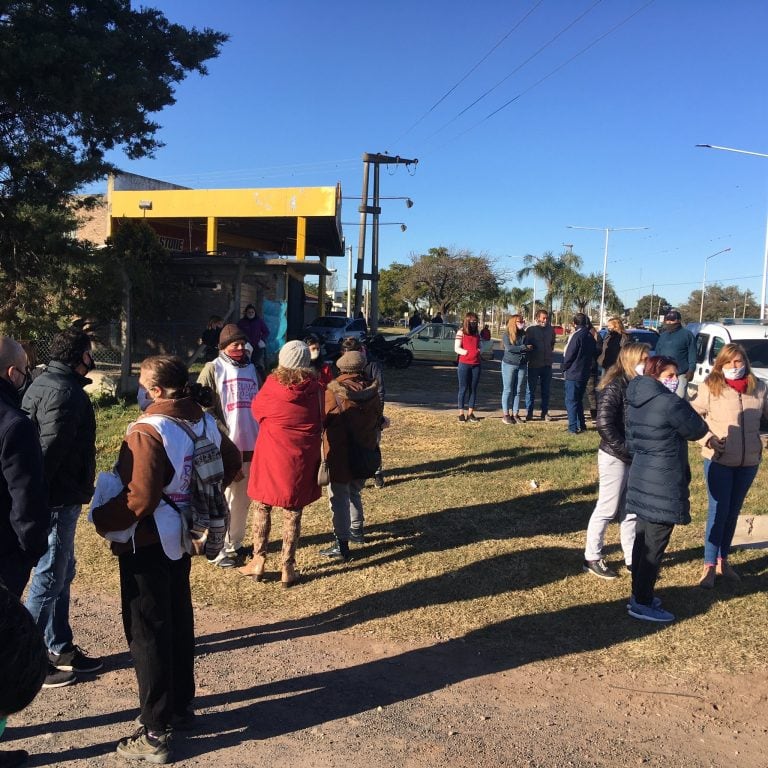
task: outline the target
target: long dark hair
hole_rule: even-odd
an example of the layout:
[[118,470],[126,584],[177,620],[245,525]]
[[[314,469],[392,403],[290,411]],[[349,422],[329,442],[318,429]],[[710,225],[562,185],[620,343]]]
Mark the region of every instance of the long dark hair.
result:
[[185,397],[191,397],[195,402],[203,407],[211,407],[213,403],[213,396],[211,388],[197,383],[189,384],[189,372],[185,363],[178,356],[162,355],[146,357],[140,366],[150,388],[154,386],[162,387],[165,391],[168,399],[179,399]]
[[[462,330],[465,335],[479,335],[479,319],[477,314],[473,312],[467,312],[465,316],[463,321]],[[473,334],[470,328],[470,324],[473,320],[478,323],[478,327]]]

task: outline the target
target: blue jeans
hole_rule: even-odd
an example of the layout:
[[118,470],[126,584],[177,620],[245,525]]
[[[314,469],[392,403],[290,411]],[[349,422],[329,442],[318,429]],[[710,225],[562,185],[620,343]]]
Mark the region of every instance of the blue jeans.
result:
[[26,606],[37,626],[41,628],[47,648],[53,653],[60,654],[72,647],[73,636],[69,621],[70,585],[74,578],[76,565],[74,549],[75,530],[81,510],[81,504],[51,507],[51,529],[48,539],[48,550],[37,563],[27,596]]
[[709,500],[705,539],[704,561],[706,565],[715,565],[718,558],[726,560],[729,553],[739,514],[746,496],[758,470],[758,466],[730,467],[705,459],[704,464],[704,472]]
[[541,410],[542,416],[547,415],[549,406],[550,388],[552,377],[552,365],[532,368],[529,364],[526,397],[526,408],[528,417],[532,417],[534,407],[536,388],[540,381],[541,388]]
[[[502,362],[501,367],[503,387],[501,406],[504,414],[510,413],[515,414],[519,413],[520,398],[524,388],[526,380],[526,365],[517,366]],[[510,410],[509,402],[513,392],[514,394],[513,405]]]
[[565,379],[565,402],[568,419],[568,428],[570,432],[576,432],[586,429],[583,404],[583,400],[587,384],[587,380],[569,380]]
[[459,384],[458,397],[458,409],[463,411],[465,407],[469,409],[474,409],[476,401],[477,391],[480,375],[481,365],[469,365],[459,362],[457,371]]

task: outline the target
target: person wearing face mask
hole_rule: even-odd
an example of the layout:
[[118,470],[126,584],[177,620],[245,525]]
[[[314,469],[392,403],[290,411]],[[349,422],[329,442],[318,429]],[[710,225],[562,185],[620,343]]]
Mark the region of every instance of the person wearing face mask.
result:
[[[504,352],[501,365],[503,389],[502,394],[502,423],[510,425],[516,423],[520,404],[520,394],[524,391],[526,376],[526,358],[530,348],[525,342],[525,322],[520,314],[515,314],[510,316],[505,330],[502,334],[502,341]],[[512,397],[512,406],[510,409],[510,401]]]
[[696,344],[693,334],[682,326],[680,311],[672,310],[666,313],[663,326],[654,352],[655,355],[669,356],[675,360],[679,373],[678,379],[679,385],[676,391],[677,395],[683,399],[687,399],[687,386],[694,374],[696,363]]
[[259,426],[251,412],[251,404],[263,382],[260,370],[251,361],[246,350],[247,336],[236,324],[228,324],[222,328],[219,338],[219,353],[217,358],[204,366],[198,378],[198,383],[213,391],[213,405],[206,409],[215,417],[221,431],[241,450],[242,470],[225,490],[225,497],[230,509],[230,521],[223,548],[219,556],[212,562],[219,567],[228,568],[244,565],[246,552],[243,547],[250,501],[247,491],[247,481]]
[[0,337],[0,583],[19,598],[29,579],[31,570],[47,549],[48,533],[51,519],[46,496],[43,468],[43,460],[38,432],[21,408],[20,391],[26,388],[27,357],[21,345],[9,337]]
[[182,545],[182,522],[178,509],[189,502],[193,442],[183,424],[197,435],[204,435],[219,449],[223,465],[225,489],[241,469],[241,452],[202,408],[211,406],[212,394],[205,386],[189,383],[189,371],[181,358],[170,356],[153,356],[142,360],[138,381],[152,399],[143,417],[129,427],[120,449],[116,469],[126,490],[92,510],[93,522],[101,536],[135,527],[132,541],[111,543],[111,549],[118,561],[123,626],[137,677],[141,712],[134,733],[118,741],[117,753],[126,759],[164,764],[171,760],[171,732],[195,728],[194,619],[190,585],[191,558]]
[[73,641],[73,633],[69,621],[70,586],[75,574],[75,530],[82,506],[90,500],[94,490],[96,425],[93,407],[84,387],[91,382],[85,375],[96,367],[91,352],[91,339],[84,331],[73,327],[58,333],[52,340],[50,361],[45,371],[32,382],[23,397],[22,406],[38,431],[43,455],[50,510],[50,528],[47,551],[38,562],[29,588],[26,605],[37,625],[42,629],[49,652],[49,672],[43,687],[59,687],[74,682],[76,672],[93,673],[102,667],[102,659],[89,657]]
[[[645,361],[644,374],[629,381],[626,394],[626,444],[632,460],[627,482],[626,512],[637,516],[632,557],[632,593],[628,607],[628,615],[644,621],[666,623],[674,621],[674,615],[661,607],[660,600],[653,595],[660,564],[675,525],[690,523],[689,487],[691,478],[687,442],[702,439],[708,432],[707,424],[693,409],[688,402],[676,396],[679,374],[675,360],[664,356],[654,356]],[[709,444],[716,449],[720,441],[710,437]]]
[[310,334],[303,339],[310,351],[310,363],[316,374],[317,381],[324,387],[333,380],[335,376],[332,365],[322,359],[322,346],[320,341],[316,334]]
[[631,572],[636,517],[625,510],[624,499],[628,474],[632,459],[626,444],[624,416],[628,383],[638,375],[637,368],[642,369],[650,351],[649,344],[631,343],[621,349],[616,365],[608,370],[598,385],[598,404],[596,425],[600,438],[598,453],[599,489],[598,499],[587,528],[583,570],[604,579],[618,578],[617,572],[606,564],[603,558],[603,547],[605,534],[610,522],[618,516],[619,520],[621,544],[627,569]]
[[[479,325],[477,313],[468,312],[465,316],[462,328],[458,330],[456,334],[454,348],[458,358],[458,364],[457,368],[459,385],[458,396],[459,422],[476,422],[480,421],[474,412],[481,369],[481,339],[479,333]],[[465,416],[465,407],[467,412]]]
[[757,474],[762,454],[760,431],[761,416],[768,418],[768,387],[752,373],[748,357],[743,347],[732,342],[721,349],[707,378],[699,387],[696,396],[691,405],[707,422],[710,431],[701,439],[704,471],[708,494],[708,511],[705,536],[704,569],[698,585],[708,590],[714,587],[716,576],[722,576],[733,581],[739,581],[738,573],[729,565],[728,558],[739,514],[748,492]]

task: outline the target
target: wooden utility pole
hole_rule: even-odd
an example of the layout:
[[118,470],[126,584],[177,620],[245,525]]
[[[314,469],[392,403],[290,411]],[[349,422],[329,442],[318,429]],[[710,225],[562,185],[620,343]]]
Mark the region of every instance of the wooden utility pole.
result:
[[[354,312],[355,317],[361,311],[362,305],[364,280],[370,280],[370,330],[375,331],[378,325],[379,235],[379,217],[381,212],[379,190],[379,173],[380,165],[398,164],[413,165],[418,164],[418,159],[407,159],[396,156],[364,153],[362,157],[363,161],[363,187],[359,209],[360,217],[357,269],[355,275],[355,289]],[[371,273],[365,273],[365,248],[367,217],[369,213],[373,215]],[[373,204],[368,206],[369,170],[372,164],[374,169]]]

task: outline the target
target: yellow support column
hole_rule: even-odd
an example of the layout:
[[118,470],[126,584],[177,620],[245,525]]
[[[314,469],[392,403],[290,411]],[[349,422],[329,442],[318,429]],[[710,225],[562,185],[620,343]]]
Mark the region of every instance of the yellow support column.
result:
[[217,252],[218,236],[218,218],[209,216],[207,219],[207,242],[206,249],[208,254],[214,254]]
[[305,260],[306,252],[306,229],[307,221],[306,217],[297,217],[297,233],[296,256],[297,260],[301,261]]

